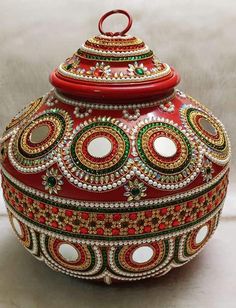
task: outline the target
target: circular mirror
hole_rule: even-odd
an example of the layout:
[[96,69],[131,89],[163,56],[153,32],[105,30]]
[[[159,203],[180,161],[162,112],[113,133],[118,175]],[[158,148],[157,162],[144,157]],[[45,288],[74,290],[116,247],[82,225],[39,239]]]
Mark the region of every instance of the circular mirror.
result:
[[43,142],[48,136],[50,131],[48,125],[41,125],[32,129],[30,136],[30,141],[35,144]]
[[107,156],[111,152],[112,148],[112,144],[108,138],[104,137],[97,137],[90,141],[87,148],[89,154],[93,157],[98,158],[102,158]]
[[147,246],[141,246],[143,247],[138,247],[133,253],[132,258],[134,262],[139,263],[145,263],[149,261],[153,257],[154,253],[153,249],[151,247]]
[[58,251],[62,258],[69,262],[73,262],[77,260],[78,260],[79,256],[77,249],[73,246],[69,244],[65,243],[62,243],[59,247]]
[[217,132],[215,128],[207,119],[203,118],[202,117],[199,121],[199,123],[202,129],[209,133],[209,134],[214,136],[217,135]]
[[202,227],[198,230],[195,241],[197,243],[195,244],[200,244],[204,241],[208,234],[208,226],[206,225]]
[[158,154],[163,157],[167,157],[165,158],[171,157],[175,155],[177,151],[177,148],[175,142],[169,138],[165,137],[159,137],[154,140],[153,146],[157,154]]

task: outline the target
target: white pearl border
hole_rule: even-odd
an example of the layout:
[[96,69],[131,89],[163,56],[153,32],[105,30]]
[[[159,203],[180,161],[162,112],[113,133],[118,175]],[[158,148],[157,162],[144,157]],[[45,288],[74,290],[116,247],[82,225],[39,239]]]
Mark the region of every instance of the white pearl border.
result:
[[2,171],[5,177],[8,179],[20,188],[27,192],[45,199],[60,203],[66,205],[71,205],[80,207],[99,208],[105,209],[109,208],[113,209],[124,208],[133,208],[133,207],[137,208],[143,206],[151,206],[155,204],[163,204],[163,207],[167,203],[172,201],[181,199],[187,197],[194,196],[194,194],[199,193],[208,188],[209,188],[219,181],[225,175],[229,168],[226,168],[220,172],[217,176],[207,183],[201,186],[195,188],[183,193],[169,196],[156,199],[144,200],[137,201],[133,202],[98,202],[84,201],[65,198],[48,194],[33,188],[29,187],[13,177],[2,167]]

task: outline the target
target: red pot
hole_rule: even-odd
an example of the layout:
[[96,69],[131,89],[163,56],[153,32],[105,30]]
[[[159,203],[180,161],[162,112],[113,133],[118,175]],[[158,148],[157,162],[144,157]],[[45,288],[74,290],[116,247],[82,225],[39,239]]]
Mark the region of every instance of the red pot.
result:
[[[103,280],[109,284],[114,280],[128,281],[160,276],[192,259],[202,248],[213,233],[217,225],[227,189],[230,152],[229,139],[222,124],[205,106],[175,88],[181,79],[176,71],[158,59],[142,40],[126,34],[133,22],[126,11],[118,10],[104,14],[99,23],[100,35],[87,40],[75,53],[50,74],[50,81],[54,87],[47,95],[32,102],[10,122],[1,140],[2,185],[11,224],[22,244],[36,257],[54,269],[78,278]],[[122,13],[128,17],[128,26],[120,33],[103,33],[102,26],[104,19],[114,13]]]

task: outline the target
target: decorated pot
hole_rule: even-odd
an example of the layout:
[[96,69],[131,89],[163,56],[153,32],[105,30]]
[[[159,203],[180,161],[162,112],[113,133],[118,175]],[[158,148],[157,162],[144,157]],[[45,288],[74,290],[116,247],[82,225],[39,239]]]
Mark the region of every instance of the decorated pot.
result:
[[[164,275],[172,269],[185,264],[198,254],[216,229],[227,190],[230,152],[229,140],[223,125],[206,106],[175,88],[180,80],[178,73],[166,63],[161,62],[141,39],[127,34],[132,22],[128,12],[117,10],[106,13],[99,21],[100,35],[90,38],[70,57],[51,73],[50,78],[53,89],[42,97],[33,101],[12,119],[1,139],[2,186],[11,225],[23,246],[39,260],[44,262],[53,269],[74,277],[92,280],[101,280],[108,284],[114,281],[131,281]],[[106,17],[115,13],[126,14],[129,23],[123,31],[115,33],[103,32],[103,22]]]

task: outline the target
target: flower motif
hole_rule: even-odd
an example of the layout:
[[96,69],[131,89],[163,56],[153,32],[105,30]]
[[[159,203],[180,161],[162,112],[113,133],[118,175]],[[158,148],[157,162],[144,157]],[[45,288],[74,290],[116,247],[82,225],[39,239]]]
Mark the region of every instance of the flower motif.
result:
[[212,178],[212,176],[214,172],[214,170],[212,166],[212,162],[207,159],[204,163],[203,165],[202,174],[204,181],[209,182]]
[[135,200],[136,201],[141,199],[141,198],[146,196],[145,190],[146,192],[146,188],[147,189],[142,182],[139,182],[136,178],[133,182],[131,181],[128,182],[128,185],[125,185],[124,187],[126,191],[124,194],[124,196],[128,197],[127,201],[131,201]]
[[79,66],[80,61],[78,57],[74,55],[73,57],[67,59],[64,65],[64,67],[67,71],[74,72],[78,69],[78,64]]
[[88,71],[87,72],[88,75],[91,75],[95,77],[107,77],[111,75],[111,69],[109,65],[106,65],[104,62],[98,63],[98,61],[94,67],[90,67],[90,70]]
[[147,68],[147,67],[144,66],[143,63],[138,64],[138,62],[134,62],[134,64],[128,64],[129,68],[128,67],[128,72],[129,76],[142,76],[150,74],[150,73]]
[[53,193],[57,194],[61,189],[62,184],[63,185],[62,177],[63,176],[58,174],[58,170],[53,168],[49,169],[46,171],[46,175],[43,175],[42,177],[43,181],[42,183],[47,191],[51,194]]
[[83,118],[89,115],[90,113],[91,115],[92,110],[91,108],[87,108],[82,106],[76,106],[74,110],[74,114],[76,118]]

